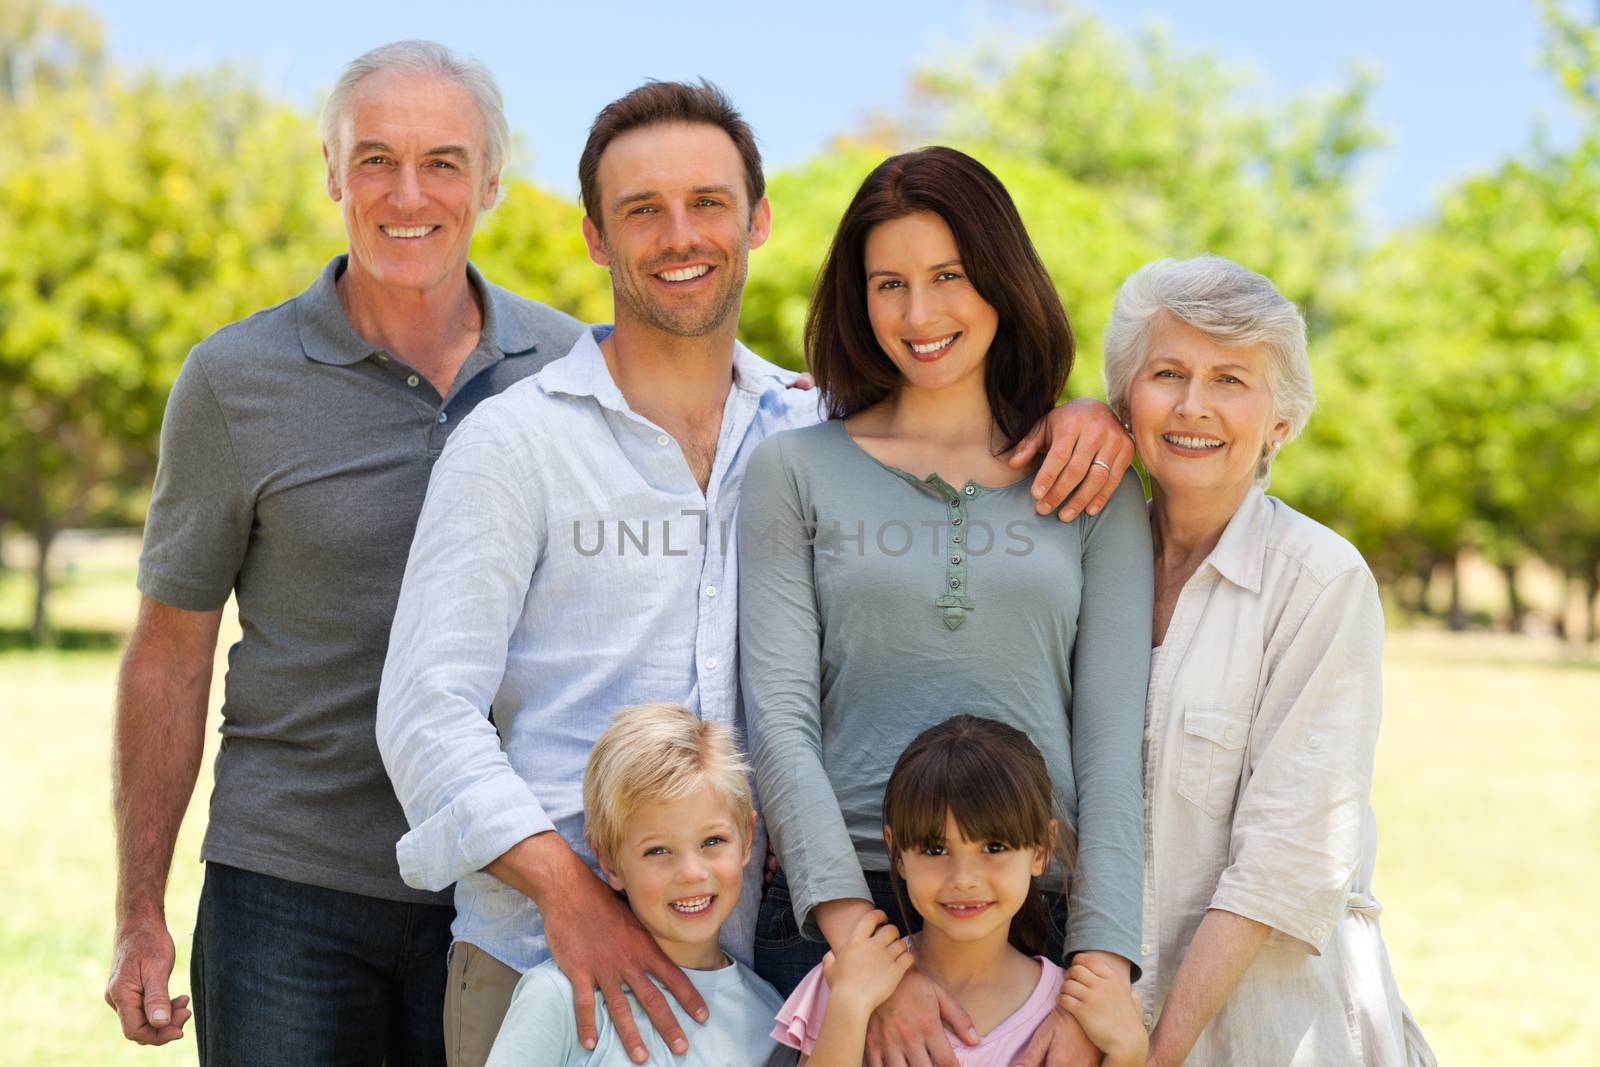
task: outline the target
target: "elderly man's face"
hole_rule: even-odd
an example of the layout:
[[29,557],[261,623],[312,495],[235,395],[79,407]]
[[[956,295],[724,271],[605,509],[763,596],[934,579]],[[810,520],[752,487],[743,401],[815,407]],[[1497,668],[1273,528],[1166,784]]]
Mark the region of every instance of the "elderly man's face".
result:
[[329,195],[341,203],[350,245],[350,270],[387,288],[428,291],[464,275],[471,235],[481,211],[493,205],[498,189],[498,174],[485,174],[487,140],[482,119],[470,95],[456,83],[432,77],[383,72],[366,77],[354,90],[340,120],[341,160],[329,159]]

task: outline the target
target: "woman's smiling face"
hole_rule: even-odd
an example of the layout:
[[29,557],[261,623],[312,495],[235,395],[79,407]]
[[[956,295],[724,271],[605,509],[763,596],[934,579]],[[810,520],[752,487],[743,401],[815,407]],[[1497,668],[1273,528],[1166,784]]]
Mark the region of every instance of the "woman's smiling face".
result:
[[867,236],[864,252],[868,317],[878,344],[899,371],[907,388],[938,390],[947,388],[981,374],[998,325],[998,314],[971,283],[950,227],[936,212],[920,211],[876,225]]
[[1289,430],[1287,421],[1277,417],[1267,378],[1267,355],[1260,346],[1227,347],[1216,344],[1189,325],[1166,314],[1154,327],[1145,358],[1133,380],[1128,397],[1130,423],[1138,452],[1153,481],[1169,492],[1201,490],[1236,493],[1241,500],[1255,479],[1257,465],[1267,444],[1281,442]]

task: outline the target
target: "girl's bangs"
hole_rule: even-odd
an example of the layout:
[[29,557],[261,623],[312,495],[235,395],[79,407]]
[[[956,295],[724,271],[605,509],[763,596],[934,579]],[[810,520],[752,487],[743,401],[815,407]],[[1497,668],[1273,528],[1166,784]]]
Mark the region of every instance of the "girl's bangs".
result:
[[1029,795],[1029,781],[1016,779],[1015,771],[979,747],[958,753],[942,747],[919,754],[924,757],[901,769],[885,798],[886,818],[897,850],[918,849],[945,841],[946,812],[952,815],[962,835],[969,841],[997,841],[1014,848],[1034,847],[1050,843],[1050,797]]

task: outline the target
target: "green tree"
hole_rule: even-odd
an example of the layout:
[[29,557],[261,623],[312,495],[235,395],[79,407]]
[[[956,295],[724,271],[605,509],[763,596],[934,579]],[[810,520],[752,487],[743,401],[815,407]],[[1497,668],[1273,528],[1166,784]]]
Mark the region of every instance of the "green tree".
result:
[[39,550],[33,632],[39,642],[47,635],[48,553],[59,530],[121,515],[150,482],[165,395],[188,348],[223,324],[294,293],[340,242],[338,216],[326,203],[316,136],[303,118],[224,75],[172,80],[149,76],[135,84],[44,88],[27,107],[0,110],[0,211],[8,236],[0,246],[0,512],[31,531]]

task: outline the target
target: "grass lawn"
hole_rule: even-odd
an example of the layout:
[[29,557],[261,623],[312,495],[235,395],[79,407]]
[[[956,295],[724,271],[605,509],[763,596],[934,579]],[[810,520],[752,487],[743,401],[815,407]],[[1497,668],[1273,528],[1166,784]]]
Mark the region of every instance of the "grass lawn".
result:
[[[1588,980],[1600,970],[1593,895],[1600,880],[1600,669],[1558,663],[1543,645],[1500,637],[1399,633],[1390,638],[1386,680],[1387,702],[1374,794],[1383,839],[1375,889],[1385,906],[1383,926],[1401,989],[1446,1067],[1510,1063],[1600,1064],[1600,1020]],[[6,652],[0,658],[0,775],[12,800],[0,808],[0,992],[13,1025],[0,1049],[0,1064],[84,1067],[193,1063],[192,1037],[160,1050],[127,1045],[101,996],[109,962],[114,874],[109,808],[109,758],[114,652]],[[135,599],[129,566],[81,566],[64,580],[57,621],[63,628],[125,627]],[[202,871],[197,859],[210,778],[209,759],[177,849],[167,908],[179,952],[174,990],[187,991],[188,944]],[[25,602],[13,575],[0,578],[0,627],[19,626]]]

